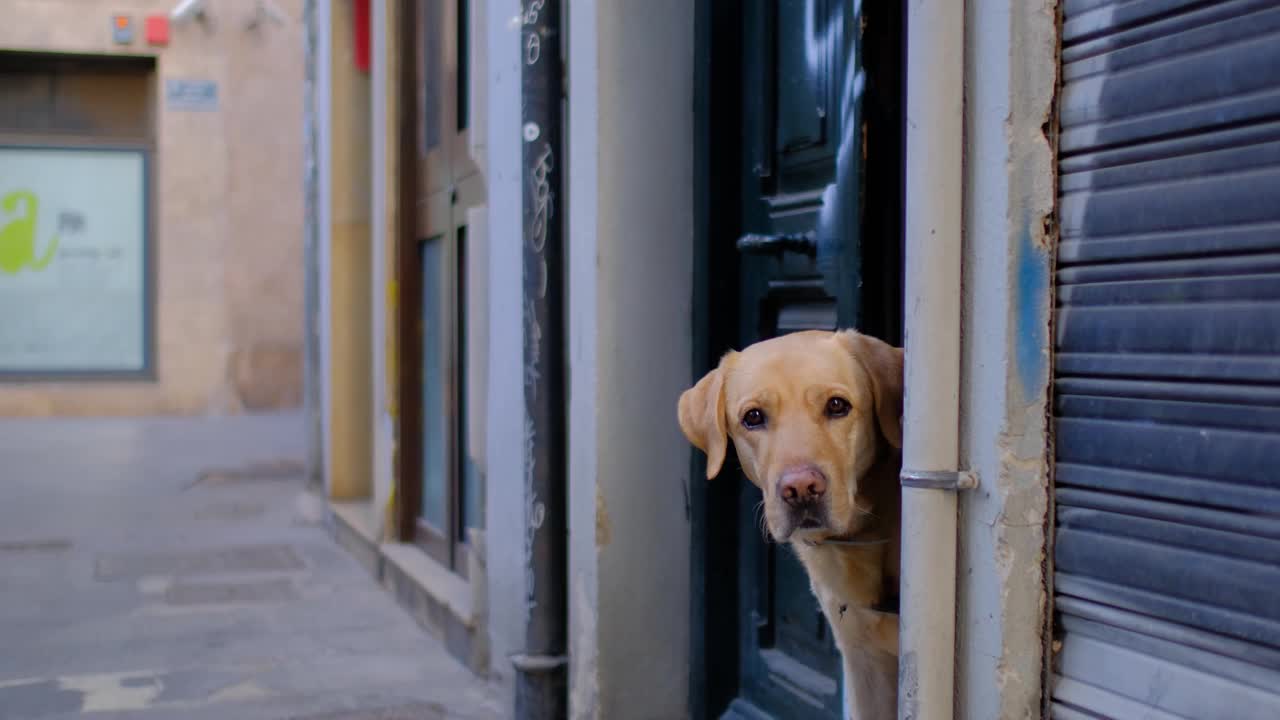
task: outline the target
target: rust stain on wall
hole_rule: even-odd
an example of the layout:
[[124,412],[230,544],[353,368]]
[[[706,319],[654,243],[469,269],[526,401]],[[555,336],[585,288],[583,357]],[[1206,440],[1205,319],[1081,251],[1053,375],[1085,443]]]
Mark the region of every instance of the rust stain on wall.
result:
[[606,503],[603,494],[597,490],[596,497],[596,512],[595,516],[596,534],[596,546],[602,548],[607,546],[611,543],[612,537],[612,526]]

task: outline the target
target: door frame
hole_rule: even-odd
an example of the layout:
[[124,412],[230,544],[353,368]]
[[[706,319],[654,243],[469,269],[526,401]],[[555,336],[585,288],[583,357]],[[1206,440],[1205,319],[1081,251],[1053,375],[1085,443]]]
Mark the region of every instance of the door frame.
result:
[[[720,357],[736,341],[739,256],[731,247],[741,231],[741,202],[737,183],[713,183],[713,171],[740,163],[740,143],[729,133],[716,133],[715,129],[736,120],[741,103],[741,33],[717,30],[738,25],[742,18],[736,0],[695,0],[694,107],[694,292],[692,304],[693,351],[691,383],[713,368]],[[691,450],[689,496],[691,515],[690,609],[691,669],[690,698],[691,718],[711,718],[727,707],[737,692],[739,669],[739,635],[737,626],[738,544],[734,514],[711,512],[714,507],[736,508],[737,494],[732,481],[707,482],[705,455]],[[736,454],[730,452],[722,475],[730,476],[736,467]],[[712,612],[711,608],[733,608],[732,612]]]
[[[440,564],[466,579],[469,573],[471,546],[466,526],[464,493],[480,489],[466,488],[464,476],[467,428],[460,420],[468,391],[462,386],[467,360],[464,332],[466,259],[464,243],[474,239],[466,225],[466,210],[483,205],[485,192],[483,179],[470,154],[470,111],[462,106],[469,102],[471,88],[458,85],[469,82],[470,57],[464,57],[471,17],[461,20],[458,13],[471,13],[469,0],[399,0],[398,72],[397,178],[399,195],[394,274],[398,297],[396,317],[397,377],[396,403],[400,411],[393,472],[397,497],[394,535],[403,542],[413,542]],[[440,352],[443,386],[446,510],[444,527],[436,527],[421,517],[424,483],[423,433],[426,423],[423,414],[423,291],[428,289],[422,270],[420,251],[425,242],[440,242],[444,279],[440,287],[445,303]],[[435,104],[439,122],[437,144],[424,153],[426,119],[423,96],[430,28],[425,28],[429,11],[438,13],[434,53],[439,63]]]
[[[457,460],[451,429],[445,440],[450,455],[446,463],[446,527],[437,529],[423,522],[420,516],[424,491],[424,467],[422,435],[424,429],[422,365],[425,357],[422,342],[424,320],[421,301],[426,285],[421,269],[420,247],[432,236],[430,222],[441,209],[431,207],[432,180],[447,183],[449,145],[454,133],[445,132],[449,123],[441,124],[441,143],[428,154],[421,153],[425,118],[419,99],[424,77],[423,65],[425,8],[422,0],[400,0],[399,45],[399,121],[397,132],[399,207],[397,232],[395,278],[398,290],[396,327],[397,337],[397,405],[400,411],[395,464],[397,539],[418,544],[430,557],[451,570],[465,574],[467,563],[454,552],[458,510],[452,500],[458,495],[456,466]],[[456,417],[455,363],[441,361],[446,374],[444,391],[445,416]],[[448,359],[456,355],[454,323],[449,322],[440,335],[448,340],[440,351]],[[444,243],[443,263],[448,268],[457,262],[447,233],[432,241]],[[439,79],[442,98],[447,90],[446,72]],[[441,109],[442,120],[450,118],[446,107]],[[436,178],[441,167],[446,177]]]
[[[713,182],[713,176],[726,167],[736,179],[743,156],[739,134],[714,131],[728,123],[738,124],[743,98],[742,13],[739,0],[695,0],[694,97],[694,223],[692,323],[693,343],[691,384],[715,366],[722,354],[733,347],[738,334],[739,258],[733,242],[741,233],[741,196],[737,183]],[[706,481],[706,456],[691,449],[689,499],[691,528],[690,599],[690,717],[718,718],[738,693],[741,648],[738,621],[739,546],[735,513],[716,508],[737,508],[737,489],[731,478],[739,471],[735,452],[729,452],[719,480]],[[884,179],[866,186],[864,208],[893,203],[898,212],[860,219],[863,268],[896,267],[897,273],[863,272],[859,328],[901,346],[902,341],[903,203],[905,188],[905,2],[876,18],[884,33],[862,35],[860,57],[869,77],[868,96],[878,91],[896,99],[896,104],[863,102],[863,118],[886,134],[894,128],[898,143],[884,149],[870,148],[862,174]],[[864,241],[870,239],[897,238],[893,245]]]
[[418,268],[417,232],[420,184],[418,169],[418,137],[422,119],[416,98],[422,74],[417,66],[419,36],[417,30],[422,19],[418,0],[399,0],[397,49],[398,74],[397,170],[398,206],[394,276],[397,289],[396,328],[396,404],[399,410],[393,467],[396,502],[396,525],[394,534],[401,542],[412,542],[416,528],[416,516],[421,504],[423,463],[420,450],[422,427],[422,379],[419,371],[422,361],[420,342],[415,342],[421,326],[421,309],[416,300],[422,294],[422,278]]

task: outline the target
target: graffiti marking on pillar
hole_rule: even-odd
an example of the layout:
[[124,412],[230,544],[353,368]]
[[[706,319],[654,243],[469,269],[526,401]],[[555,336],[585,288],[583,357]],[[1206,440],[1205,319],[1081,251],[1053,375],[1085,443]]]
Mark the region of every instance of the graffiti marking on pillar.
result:
[[537,63],[541,56],[541,39],[537,32],[534,31],[527,34],[525,45],[525,56],[526,64],[533,65]]
[[531,250],[539,256],[540,287],[538,293],[539,299],[547,296],[547,271],[545,258],[542,254],[546,243],[551,218],[553,194],[549,178],[553,168],[553,152],[549,143],[544,143],[542,152],[532,170],[534,210],[534,226],[530,246]]
[[536,575],[533,570],[534,540],[537,529],[533,523],[535,507],[540,504],[534,486],[535,452],[534,454],[536,429],[532,418],[526,412],[525,425],[525,493],[526,502],[524,510],[525,518],[525,568],[526,618],[536,605]]
[[545,0],[533,0],[529,4],[524,14],[524,24],[531,25],[538,23],[539,13],[545,4]]

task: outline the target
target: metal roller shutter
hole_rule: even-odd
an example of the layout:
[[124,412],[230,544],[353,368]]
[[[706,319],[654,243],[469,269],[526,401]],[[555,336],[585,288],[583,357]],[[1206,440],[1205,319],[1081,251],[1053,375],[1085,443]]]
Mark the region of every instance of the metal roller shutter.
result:
[[1064,0],[1060,153],[1060,245],[1058,253],[1055,376],[1056,513],[1054,594],[1059,648],[1054,661],[1052,717],[1280,719],[1280,1]]

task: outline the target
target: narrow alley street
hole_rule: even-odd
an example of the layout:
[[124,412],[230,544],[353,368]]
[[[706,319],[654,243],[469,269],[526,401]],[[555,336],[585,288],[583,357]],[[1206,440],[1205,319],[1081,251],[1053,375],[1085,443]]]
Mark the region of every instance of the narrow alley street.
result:
[[304,489],[302,416],[289,414],[223,418],[0,421],[0,676],[0,719],[106,718],[297,719],[312,720],[494,718],[503,715],[488,689],[445,652],[324,530],[322,503]]

